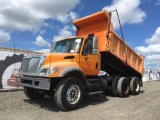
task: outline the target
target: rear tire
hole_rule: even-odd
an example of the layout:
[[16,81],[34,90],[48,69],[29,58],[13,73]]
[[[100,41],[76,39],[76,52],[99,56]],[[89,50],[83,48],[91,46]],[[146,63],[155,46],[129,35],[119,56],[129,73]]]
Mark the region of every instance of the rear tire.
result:
[[24,89],[24,94],[29,98],[33,100],[37,100],[41,99],[45,97],[45,92],[42,90],[37,89],[28,87],[25,86]]
[[117,88],[119,77],[114,77],[114,78],[111,85],[111,89],[113,96],[117,97],[118,95],[118,89]]
[[140,82],[138,78],[137,77],[133,77],[130,82],[130,93],[133,95],[138,95],[140,92]]
[[71,78],[65,78],[59,82],[56,88],[54,96],[55,102],[58,107],[64,110],[73,110],[77,108],[78,108],[82,101],[84,97],[84,88],[82,82],[77,78],[69,77]]
[[130,90],[129,85],[129,80],[125,77],[121,77],[118,82],[118,86],[117,87],[119,96],[122,97],[128,97],[129,95]]

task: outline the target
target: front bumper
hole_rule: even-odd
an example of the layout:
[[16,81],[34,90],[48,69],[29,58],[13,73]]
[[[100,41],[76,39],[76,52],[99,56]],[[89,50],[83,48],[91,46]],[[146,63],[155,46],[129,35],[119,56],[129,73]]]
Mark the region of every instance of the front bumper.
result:
[[18,85],[25,86],[33,88],[41,89],[45,90],[49,90],[50,89],[51,79],[43,78],[29,77],[24,77],[26,76],[20,77],[22,76],[16,76],[16,82]]

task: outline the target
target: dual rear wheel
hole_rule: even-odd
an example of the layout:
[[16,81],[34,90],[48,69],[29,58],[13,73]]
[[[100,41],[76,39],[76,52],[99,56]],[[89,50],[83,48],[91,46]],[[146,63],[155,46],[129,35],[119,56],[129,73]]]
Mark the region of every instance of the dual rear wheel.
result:
[[134,77],[133,77],[130,82],[130,93],[133,95],[138,95],[140,92],[140,82],[138,78]]
[[111,87],[112,94],[117,97],[118,96],[123,97],[127,97],[131,94],[134,95],[138,95],[140,91],[140,83],[138,78],[136,77],[131,78],[131,80],[130,80],[126,77],[115,77],[112,82]]

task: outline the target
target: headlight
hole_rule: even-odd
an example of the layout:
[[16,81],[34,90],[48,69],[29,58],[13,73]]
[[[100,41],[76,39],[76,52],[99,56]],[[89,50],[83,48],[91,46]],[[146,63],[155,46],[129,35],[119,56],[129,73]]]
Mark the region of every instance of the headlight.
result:
[[45,70],[45,75],[49,75],[50,74],[50,70],[48,69]]
[[56,67],[54,68],[50,68],[50,74],[52,74],[56,73],[59,69],[60,68]]
[[51,67],[49,68],[44,68],[40,70],[39,75],[42,76],[47,76],[55,73],[60,69],[57,67],[53,67],[55,68]]

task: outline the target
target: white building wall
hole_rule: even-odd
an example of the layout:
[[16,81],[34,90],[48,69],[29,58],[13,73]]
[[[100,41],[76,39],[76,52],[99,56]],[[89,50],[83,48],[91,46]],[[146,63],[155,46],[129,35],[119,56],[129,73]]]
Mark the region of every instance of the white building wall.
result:
[[143,78],[142,77],[143,82],[156,80],[160,80],[160,71],[153,69],[144,69],[144,73]]

